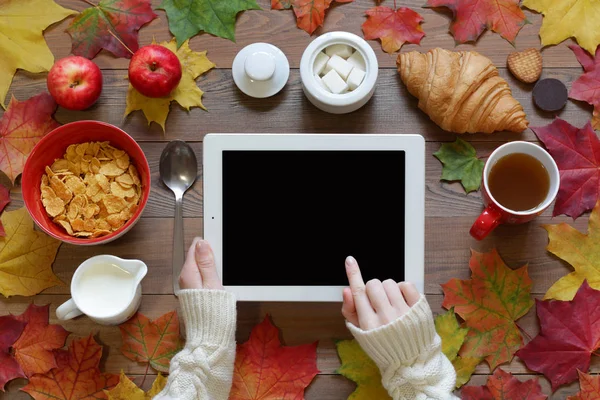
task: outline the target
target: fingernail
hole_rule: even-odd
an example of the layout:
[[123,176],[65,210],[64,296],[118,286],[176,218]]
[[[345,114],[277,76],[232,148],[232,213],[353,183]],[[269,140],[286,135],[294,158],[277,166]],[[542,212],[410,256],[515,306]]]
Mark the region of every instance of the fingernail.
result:
[[346,266],[351,267],[349,266],[353,266],[357,264],[357,262],[355,258],[351,256],[348,256],[345,261]]
[[195,256],[197,264],[201,259],[202,255],[202,248],[203,240],[199,240],[196,244],[195,249]]

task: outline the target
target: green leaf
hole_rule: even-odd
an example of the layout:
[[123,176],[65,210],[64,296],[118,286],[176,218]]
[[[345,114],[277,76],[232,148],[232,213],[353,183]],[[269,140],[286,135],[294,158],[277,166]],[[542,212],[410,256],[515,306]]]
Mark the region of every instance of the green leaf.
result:
[[442,175],[441,179],[449,181],[460,181],[467,193],[478,190],[481,184],[484,162],[478,159],[474,147],[458,137],[454,143],[444,143],[437,152],[432,154],[442,162],[443,166]]
[[166,11],[168,19],[170,32],[176,37],[178,47],[186,40],[202,31],[224,38],[228,39],[235,42],[235,29],[236,17],[239,12],[252,9],[261,9],[255,0],[164,0],[158,8]]
[[453,308],[452,308],[446,312],[435,317],[435,324],[436,330],[442,341],[442,352],[447,356],[450,361],[454,361],[464,341],[469,329],[467,328],[461,328],[458,322]]

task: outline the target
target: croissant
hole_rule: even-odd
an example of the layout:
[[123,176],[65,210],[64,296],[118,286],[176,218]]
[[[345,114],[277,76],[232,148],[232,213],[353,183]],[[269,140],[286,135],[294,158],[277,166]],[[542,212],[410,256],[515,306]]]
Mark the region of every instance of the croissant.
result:
[[415,51],[400,54],[397,59],[398,70],[402,80],[411,94],[419,99],[418,106],[439,126],[445,130],[458,133],[491,133],[495,131],[505,131],[521,132],[527,128],[528,121],[521,105],[512,95],[507,82],[499,76],[497,69],[488,58],[474,51],[454,52],[436,48],[424,54]]

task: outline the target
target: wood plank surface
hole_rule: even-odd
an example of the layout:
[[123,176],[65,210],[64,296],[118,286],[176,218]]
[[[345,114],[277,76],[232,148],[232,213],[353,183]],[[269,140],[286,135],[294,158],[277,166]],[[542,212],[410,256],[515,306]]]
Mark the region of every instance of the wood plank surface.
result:
[[[157,124],[148,125],[140,111],[124,117],[128,60],[115,58],[103,51],[93,60],[103,69],[104,87],[99,102],[87,111],[76,112],[58,108],[55,118],[62,123],[86,119],[100,120],[120,126],[139,142],[147,157],[151,168],[151,197],[140,221],[130,232],[117,241],[99,247],[82,247],[62,244],[54,264],[54,271],[64,283],[31,298],[17,297],[0,300],[0,315],[22,313],[30,303],[51,304],[50,323],[58,323],[54,314],[56,307],[69,298],[69,285],[75,268],[90,256],[102,253],[145,260],[150,270],[143,282],[143,299],[140,311],[152,319],[179,307],[171,286],[171,259],[174,199],[170,191],[163,186],[158,175],[158,162],[161,151],[169,140],[182,139],[190,142],[201,162],[203,136],[209,133],[381,133],[398,134],[419,133],[426,138],[426,163],[425,290],[434,313],[440,313],[443,296],[440,285],[453,278],[468,279],[470,250],[485,251],[496,248],[509,267],[516,268],[526,264],[533,282],[532,293],[540,299],[553,282],[572,270],[569,265],[546,251],[547,235],[541,225],[568,222],[585,233],[588,219],[585,215],[574,222],[566,217],[551,218],[551,209],[531,223],[517,226],[501,226],[481,243],[468,236],[469,227],[482,209],[480,192],[465,194],[459,183],[440,182],[442,165],[432,155],[445,142],[453,141],[457,135],[440,130],[417,106],[417,100],[408,94],[395,69],[396,56],[383,53],[379,41],[369,41],[378,57],[380,68],[377,90],[371,101],[360,110],[345,116],[327,114],[313,107],[303,95],[298,68],[304,48],[320,34],[337,30],[349,31],[362,36],[361,25],[365,20],[364,12],[376,3],[369,0],[356,0],[352,3],[334,5],[328,13],[323,26],[313,37],[296,28],[293,11],[269,11],[270,0],[257,0],[264,10],[242,12],[238,18],[235,43],[206,34],[197,35],[189,41],[193,51],[205,50],[218,67],[197,80],[205,94],[203,101],[208,110],[193,109],[188,113],[173,103],[164,134]],[[268,314],[280,329],[283,344],[294,345],[318,341],[318,367],[321,371],[305,393],[308,400],[343,400],[354,390],[354,384],[338,374],[339,361],[334,341],[351,337],[344,324],[338,303],[247,303],[238,303],[237,342],[246,341],[252,328]],[[533,106],[531,94],[533,86],[519,83],[506,69],[506,58],[512,51],[541,46],[538,35],[542,16],[525,10],[529,23],[521,30],[514,47],[498,35],[487,32],[474,44],[456,45],[448,30],[450,15],[447,11],[422,8],[424,0],[405,0],[397,5],[410,7],[423,15],[426,36],[420,45],[404,45],[402,52],[440,47],[455,50],[476,50],[491,58],[511,87],[515,98],[521,102],[532,126],[546,125],[557,115],[577,126],[583,126],[591,116],[591,107],[584,103],[571,101],[559,113],[544,113]],[[246,97],[233,85],[231,65],[236,52],[255,41],[266,41],[280,47],[288,57],[292,68],[288,84],[279,95],[259,100]],[[141,383],[146,366],[130,361],[120,353],[121,338],[118,328],[97,325],[84,316],[61,324],[72,333],[69,339],[93,334],[104,347],[102,371],[118,373],[121,369]],[[569,89],[582,70],[566,43],[543,49],[544,63],[543,77],[562,79]],[[203,230],[202,169],[200,165],[197,182],[185,196],[184,207],[186,245]],[[535,134],[529,129],[522,133],[506,133],[462,135],[476,147],[477,155],[484,160],[498,145],[513,140],[537,141]],[[18,71],[8,94],[24,100],[46,89],[46,75]],[[69,18],[45,31],[45,39],[57,59],[70,54],[71,40],[65,30],[73,18]],[[140,30],[140,44],[170,39],[165,12],[157,10],[158,18]],[[517,358],[502,367],[522,380],[537,377]],[[28,395],[18,390],[26,381],[20,379],[10,383],[0,399],[28,399]],[[532,337],[540,330],[533,308],[518,324]],[[479,365],[470,384],[483,385],[490,371],[486,364]],[[10,211],[23,204],[19,179],[12,189]],[[550,398],[563,399],[577,392],[578,384],[574,383],[558,390]],[[55,0],[62,5],[80,12],[89,6],[82,0]],[[593,357],[591,371],[600,374],[600,359]],[[549,382],[541,376],[540,381],[544,393],[551,394]],[[147,390],[155,376],[152,371],[142,386]],[[5,176],[0,176],[0,183],[9,184]],[[162,0],[152,0],[156,8]]]

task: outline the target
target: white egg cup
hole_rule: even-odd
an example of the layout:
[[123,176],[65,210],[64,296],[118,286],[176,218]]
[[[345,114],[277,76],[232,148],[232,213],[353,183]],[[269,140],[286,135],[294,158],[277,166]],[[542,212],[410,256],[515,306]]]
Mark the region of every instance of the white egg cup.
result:
[[[300,64],[300,72],[303,90],[309,101],[318,108],[324,111],[335,114],[343,114],[352,112],[363,106],[370,100],[374,93],[378,76],[378,62],[375,53],[371,47],[365,40],[354,34],[347,32],[337,31],[323,34],[312,42],[304,51]],[[351,46],[363,57],[366,67],[365,76],[362,82],[355,90],[341,94],[334,94],[326,91],[315,79],[314,66],[317,54],[333,44],[345,44]]]

